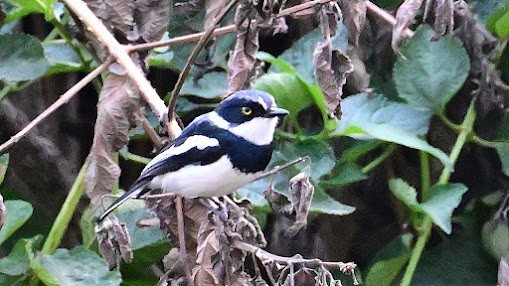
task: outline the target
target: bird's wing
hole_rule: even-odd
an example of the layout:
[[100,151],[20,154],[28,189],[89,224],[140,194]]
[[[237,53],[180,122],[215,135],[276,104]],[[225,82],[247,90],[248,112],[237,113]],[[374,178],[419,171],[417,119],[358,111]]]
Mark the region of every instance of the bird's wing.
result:
[[144,169],[137,180],[133,183],[132,187],[103,212],[97,220],[99,222],[103,220],[107,215],[130,198],[139,197],[148,192],[145,188],[151,181],[155,177],[167,173],[176,171],[188,165],[207,165],[213,163],[226,154],[219,142],[216,138],[210,137],[192,132],[178,138],[151,160]]

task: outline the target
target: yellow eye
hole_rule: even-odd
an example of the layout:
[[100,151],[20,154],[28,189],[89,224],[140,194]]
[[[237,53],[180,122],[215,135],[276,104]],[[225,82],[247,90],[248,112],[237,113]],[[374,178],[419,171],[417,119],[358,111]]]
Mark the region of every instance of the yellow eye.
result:
[[252,113],[252,109],[248,107],[242,107],[241,110],[244,115],[250,115]]

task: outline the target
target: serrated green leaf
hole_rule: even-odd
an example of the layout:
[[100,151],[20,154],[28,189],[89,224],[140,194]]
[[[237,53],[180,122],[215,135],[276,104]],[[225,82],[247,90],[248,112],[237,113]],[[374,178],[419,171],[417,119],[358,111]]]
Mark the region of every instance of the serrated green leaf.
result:
[[48,255],[42,254],[38,257],[40,261],[36,266],[38,270],[36,272],[38,276],[44,283],[52,285],[72,285],[76,286],[103,285],[108,285],[115,286],[120,284],[121,280],[120,272],[117,270],[110,271],[101,257],[97,253],[87,250],[84,247],[80,246],[71,250],[63,249],[57,249],[53,255]]
[[228,85],[227,74],[224,72],[209,72],[202,77],[196,82],[193,80],[187,80],[184,84],[180,93],[183,95],[192,95],[208,99],[218,99],[225,95],[228,89]]
[[416,110],[405,104],[389,101],[381,95],[373,95],[369,97],[365,94],[358,94],[344,99],[341,104],[342,118],[336,130],[332,135],[344,136],[348,136],[359,139],[377,139],[398,144],[427,152],[439,159],[448,169],[452,170],[452,163],[447,155],[440,150],[432,146],[417,135],[426,134],[429,122],[430,114]]
[[320,182],[321,185],[330,186],[343,186],[366,179],[368,176],[362,172],[361,168],[355,163],[350,162],[343,165],[328,179],[324,180],[322,179]]
[[460,203],[462,196],[468,189],[465,185],[456,183],[451,183],[443,185],[435,185],[430,189],[431,197],[420,205],[423,211],[424,211],[430,216],[434,223],[442,229],[445,233],[450,234],[452,230],[451,218],[454,210]]
[[415,34],[402,48],[402,53],[406,59],[400,58],[396,62],[394,68],[394,78],[399,96],[407,101],[409,105],[413,106],[418,109],[430,112],[442,112],[444,108],[449,101],[460,88],[468,75],[469,69],[469,58],[464,48],[459,40],[452,35],[441,37],[435,41],[431,40],[435,35],[434,31],[427,26],[422,26],[417,29]]
[[55,74],[60,73],[64,73],[73,72],[81,70],[82,66],[80,59],[76,53],[67,43],[59,41],[52,41],[54,42],[43,43],[42,45],[44,49],[45,56],[49,63],[50,67],[46,74],[47,75]]
[[20,19],[25,16],[32,13],[41,13],[45,15],[45,20],[48,21],[52,20],[55,16],[52,8],[53,3],[57,0],[6,0],[13,4],[16,8],[8,14],[5,20],[7,22],[9,22]]
[[394,195],[408,207],[411,208],[418,204],[417,197],[417,191],[405,181],[404,180],[400,178],[395,178],[397,179],[391,179],[389,182],[389,188]]
[[283,143],[279,149],[282,158],[287,162],[292,161],[300,157],[304,157],[308,156],[310,159],[310,176],[313,180],[317,181],[324,175],[331,171],[335,164],[335,157],[332,149],[328,144],[323,141],[315,140],[302,140],[304,141],[291,142],[293,143],[287,142]]
[[319,187],[315,186],[315,190],[312,201],[310,207],[310,211],[318,213],[322,213],[334,215],[347,215],[355,211],[355,207],[340,203],[331,197],[324,191]]
[[38,244],[42,244],[42,235],[38,235],[29,239],[22,239],[18,240],[7,257],[0,259],[0,273],[2,273],[11,276],[17,276],[26,273],[29,267],[29,259],[27,255],[26,249],[27,243]]
[[509,37],[509,12],[505,12],[495,23],[495,31],[498,36],[502,38],[506,38]]
[[496,24],[499,19],[506,14],[506,9],[504,8],[500,8],[492,13],[487,19],[486,22],[486,27],[491,33],[496,34]]
[[9,161],[9,155],[7,152],[6,154],[0,155],[0,185],[1,185],[4,179],[7,169]]
[[0,230],[0,245],[4,242],[30,218],[33,212],[33,209],[30,203],[20,200],[8,200],[4,202],[6,209],[6,219],[4,225]]
[[14,81],[23,81],[36,79],[44,75],[48,70],[50,66],[49,63],[45,57],[42,45],[35,37],[24,34],[8,34],[4,35],[0,35],[0,80]]
[[364,284],[367,286],[388,286],[393,285],[393,282],[406,264],[410,257],[409,241],[411,241],[411,234],[406,234],[397,237],[388,244],[377,254],[368,271]]

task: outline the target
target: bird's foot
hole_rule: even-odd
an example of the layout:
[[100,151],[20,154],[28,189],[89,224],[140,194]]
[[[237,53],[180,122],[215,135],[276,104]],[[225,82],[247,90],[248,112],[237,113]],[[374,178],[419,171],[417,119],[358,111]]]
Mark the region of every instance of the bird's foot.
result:
[[216,216],[222,221],[227,221],[228,219],[228,209],[225,202],[219,201],[215,201],[210,198],[199,198],[199,202],[207,208],[210,212],[212,214]]

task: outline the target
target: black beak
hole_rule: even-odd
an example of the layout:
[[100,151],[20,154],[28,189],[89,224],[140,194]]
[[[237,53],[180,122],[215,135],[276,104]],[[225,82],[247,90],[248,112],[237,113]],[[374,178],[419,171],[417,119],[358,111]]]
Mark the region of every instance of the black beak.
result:
[[289,114],[289,112],[285,109],[277,107],[271,107],[266,114],[265,118],[266,117],[283,117]]

